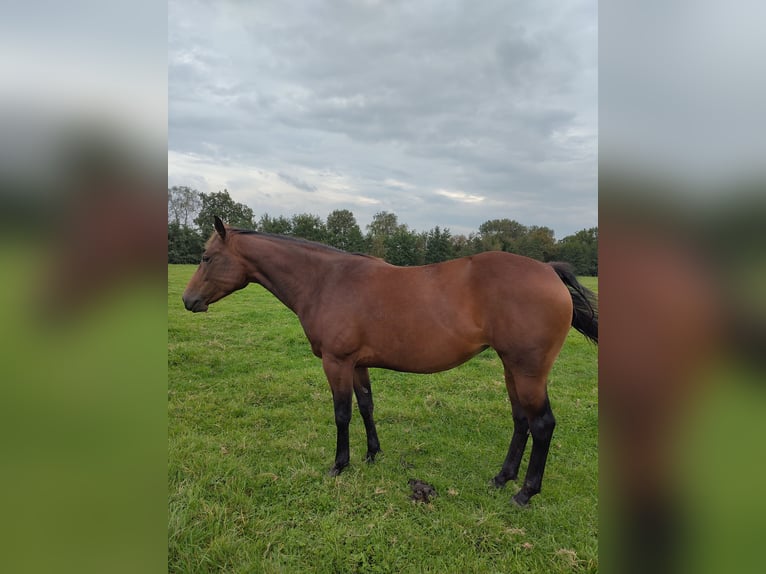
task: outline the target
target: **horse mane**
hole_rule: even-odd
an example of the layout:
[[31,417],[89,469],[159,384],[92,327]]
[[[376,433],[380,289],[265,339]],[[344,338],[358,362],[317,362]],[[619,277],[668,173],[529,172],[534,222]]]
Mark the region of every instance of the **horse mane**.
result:
[[296,244],[311,249],[319,251],[323,251],[340,254],[359,256],[374,259],[378,259],[372,255],[356,252],[348,252],[325,244],[296,237],[270,233],[240,228],[229,228],[228,232],[244,235],[254,235],[283,242]]

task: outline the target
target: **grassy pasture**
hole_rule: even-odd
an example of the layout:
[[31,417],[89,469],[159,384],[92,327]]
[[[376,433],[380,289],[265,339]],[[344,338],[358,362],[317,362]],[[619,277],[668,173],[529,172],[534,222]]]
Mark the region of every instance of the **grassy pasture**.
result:
[[[260,286],[251,286],[213,305],[205,315],[185,312],[179,297],[195,266],[171,265],[168,272],[168,567],[170,572],[588,572],[598,570],[597,349],[573,330],[550,376],[549,392],[557,423],[541,493],[523,510],[508,504],[525,473],[529,446],[522,467],[520,480],[499,491],[489,486],[505,455],[513,427],[499,359],[489,350],[452,371],[426,376],[371,369],[377,425],[383,451],[372,466],[363,462],[366,446],[362,420],[355,408],[351,426],[351,465],[336,479],[325,475],[334,458],[335,432],[331,395],[319,361],[312,355],[297,318]],[[410,501],[409,477],[432,483],[440,495],[429,505]],[[583,283],[596,290],[596,279],[585,278]]]

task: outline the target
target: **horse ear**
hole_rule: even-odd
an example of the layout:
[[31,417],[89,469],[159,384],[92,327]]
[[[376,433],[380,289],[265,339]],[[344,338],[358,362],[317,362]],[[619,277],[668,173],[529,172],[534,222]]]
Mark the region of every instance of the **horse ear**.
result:
[[226,237],[226,230],[222,221],[218,216],[214,216],[214,225],[217,232],[223,241]]

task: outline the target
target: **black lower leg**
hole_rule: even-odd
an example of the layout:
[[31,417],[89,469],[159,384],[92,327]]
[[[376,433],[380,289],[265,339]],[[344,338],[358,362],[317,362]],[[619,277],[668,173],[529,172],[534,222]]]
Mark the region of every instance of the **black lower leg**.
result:
[[513,499],[516,504],[523,506],[527,504],[532,496],[540,492],[545,467],[551,440],[555,426],[555,420],[547,398],[544,409],[539,415],[529,418],[529,426],[533,441],[532,449],[529,463],[523,486]]
[[359,410],[363,420],[365,427],[367,439],[367,449],[366,458],[367,462],[374,462],[375,456],[381,451],[373,416],[374,408],[372,393],[367,372],[364,368],[362,373],[357,372],[354,388]]
[[349,425],[351,417],[351,404],[352,402],[350,393],[346,396],[342,396],[334,395],[334,407],[337,432],[336,455],[334,464],[328,473],[332,476],[337,476],[349,463]]
[[522,415],[514,416],[514,430],[506,458],[500,472],[494,477],[493,482],[496,487],[503,487],[510,480],[514,480],[517,478],[521,460],[527,444],[529,433],[529,426],[526,418]]

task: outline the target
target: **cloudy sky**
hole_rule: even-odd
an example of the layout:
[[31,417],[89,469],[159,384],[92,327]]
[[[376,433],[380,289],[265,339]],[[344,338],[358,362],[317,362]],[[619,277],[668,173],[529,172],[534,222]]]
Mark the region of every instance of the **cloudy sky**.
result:
[[258,216],[311,212],[324,218],[332,209],[351,209],[363,229],[377,211],[391,211],[411,227],[422,232],[440,224],[458,234],[473,231],[485,220],[505,217],[526,224],[552,227],[558,238],[597,224],[597,9],[595,0],[565,2],[488,0],[402,2],[365,0],[286,2],[254,1],[171,1],[169,5],[169,84],[168,185],[188,185],[206,193],[227,188],[234,199],[250,206]]

